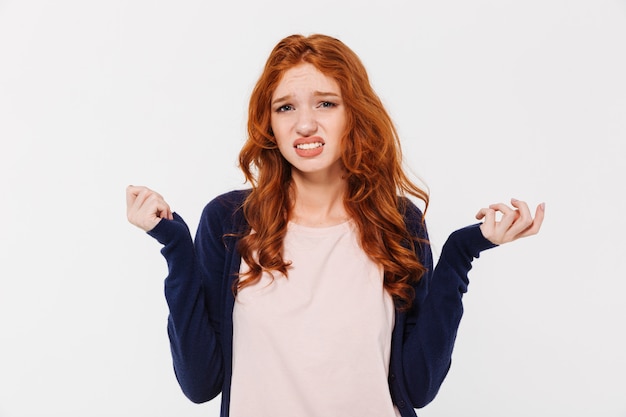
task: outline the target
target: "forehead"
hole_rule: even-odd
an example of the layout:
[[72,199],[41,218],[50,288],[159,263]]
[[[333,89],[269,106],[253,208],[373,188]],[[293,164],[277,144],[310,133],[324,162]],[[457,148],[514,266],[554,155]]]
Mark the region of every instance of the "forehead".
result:
[[316,91],[332,92],[338,94],[340,93],[340,88],[335,79],[324,74],[311,64],[307,63],[303,63],[293,67],[285,71],[274,92],[273,97],[282,96],[286,94],[294,94],[299,92]]

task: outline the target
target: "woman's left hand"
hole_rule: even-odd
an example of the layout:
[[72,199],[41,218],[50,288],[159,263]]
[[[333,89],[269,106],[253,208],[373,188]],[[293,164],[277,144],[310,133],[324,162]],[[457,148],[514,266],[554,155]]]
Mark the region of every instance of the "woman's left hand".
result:
[[[510,242],[525,237],[537,234],[539,231],[545,215],[545,204],[543,203],[538,206],[536,210],[534,220],[526,203],[515,199],[511,199],[512,208],[503,203],[493,204],[487,208],[483,208],[477,213],[476,218],[484,222],[479,226],[484,237],[493,243],[499,245]],[[497,212],[503,213],[501,219],[497,222],[496,217]]]

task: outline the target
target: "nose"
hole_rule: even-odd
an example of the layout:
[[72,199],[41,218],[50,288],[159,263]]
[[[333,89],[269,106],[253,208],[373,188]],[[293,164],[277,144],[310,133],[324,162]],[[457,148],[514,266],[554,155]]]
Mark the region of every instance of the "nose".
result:
[[296,133],[304,137],[311,136],[317,132],[318,126],[316,118],[313,109],[304,109],[300,108],[298,114],[296,129]]

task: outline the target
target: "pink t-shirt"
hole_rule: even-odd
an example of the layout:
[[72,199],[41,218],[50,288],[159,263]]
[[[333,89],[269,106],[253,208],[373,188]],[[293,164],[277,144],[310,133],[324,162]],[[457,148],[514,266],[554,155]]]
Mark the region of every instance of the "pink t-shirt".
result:
[[[396,417],[397,412],[392,403],[387,382],[394,314],[393,300],[383,287],[383,269],[369,258],[360,247],[356,230],[352,221],[329,227],[313,228],[290,223],[284,242],[284,259],[291,261],[288,278],[276,273],[274,281],[265,273],[258,284],[245,288],[238,293],[233,313],[233,365],[230,408],[230,417],[343,417],[347,416]],[[241,271],[247,271],[247,265],[243,261]]]

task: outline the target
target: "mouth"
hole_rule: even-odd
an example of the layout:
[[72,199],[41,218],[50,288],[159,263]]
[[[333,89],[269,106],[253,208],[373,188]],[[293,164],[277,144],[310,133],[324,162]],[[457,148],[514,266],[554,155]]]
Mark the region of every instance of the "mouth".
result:
[[297,139],[293,142],[293,147],[299,149],[304,150],[308,150],[315,149],[321,147],[325,145],[325,141],[321,137],[317,136],[313,136],[309,137],[301,137]]
[[307,158],[311,158],[316,157],[322,154],[324,147],[325,143],[324,139],[318,136],[313,136],[311,137],[303,137],[299,138],[294,141],[293,146],[297,155],[301,157]]
[[294,145],[295,149],[305,150],[309,150],[319,148],[325,145],[321,142],[309,142],[307,143],[302,143]]

